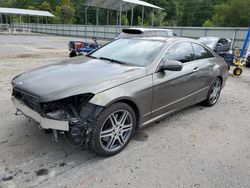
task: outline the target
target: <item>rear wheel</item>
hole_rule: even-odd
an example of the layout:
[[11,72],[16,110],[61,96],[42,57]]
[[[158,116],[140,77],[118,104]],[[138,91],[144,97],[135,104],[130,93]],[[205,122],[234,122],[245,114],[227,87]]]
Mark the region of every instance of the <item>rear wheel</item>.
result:
[[220,95],[222,87],[222,82],[220,78],[216,78],[213,82],[209,90],[207,98],[204,102],[205,105],[208,106],[208,107],[213,106],[218,102]]
[[116,103],[105,109],[97,119],[96,124],[92,132],[89,144],[89,148],[93,151],[100,155],[107,156],[111,156],[116,154],[122,151],[126,147],[130,140],[132,136],[136,126],[136,117],[134,112],[132,108],[128,105],[124,103]]

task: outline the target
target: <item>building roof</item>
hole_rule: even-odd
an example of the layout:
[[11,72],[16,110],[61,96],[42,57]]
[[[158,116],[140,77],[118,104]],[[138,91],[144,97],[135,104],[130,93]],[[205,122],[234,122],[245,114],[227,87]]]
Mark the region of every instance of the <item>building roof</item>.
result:
[[155,9],[166,10],[162,8],[152,4],[139,0],[87,0],[86,3],[87,6],[91,6],[95,7],[108,9],[115,10],[120,10],[121,4],[122,1],[122,11],[128,11],[137,6],[143,6],[153,8]]
[[0,7],[0,14],[9,14],[24,15],[38,16],[45,17],[54,17],[54,15],[47,11],[30,10],[26,9],[22,9],[10,8],[6,8]]

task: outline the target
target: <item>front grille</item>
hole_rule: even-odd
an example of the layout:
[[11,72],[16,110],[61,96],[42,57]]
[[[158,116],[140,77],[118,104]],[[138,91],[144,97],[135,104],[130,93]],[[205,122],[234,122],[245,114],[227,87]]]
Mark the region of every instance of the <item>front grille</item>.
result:
[[38,99],[40,98],[37,97],[22,91],[16,90],[18,89],[13,88],[13,90],[12,95],[16,98],[20,100],[25,104],[32,109],[37,111],[39,107]]

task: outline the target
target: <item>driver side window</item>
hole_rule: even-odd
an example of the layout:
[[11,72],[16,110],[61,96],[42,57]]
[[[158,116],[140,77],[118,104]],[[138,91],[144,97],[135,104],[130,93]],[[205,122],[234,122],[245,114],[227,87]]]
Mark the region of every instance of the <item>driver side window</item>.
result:
[[179,61],[183,63],[186,63],[194,60],[194,54],[192,46],[192,44],[188,42],[179,42],[181,43],[174,44],[166,53],[164,57],[167,60],[174,60]]

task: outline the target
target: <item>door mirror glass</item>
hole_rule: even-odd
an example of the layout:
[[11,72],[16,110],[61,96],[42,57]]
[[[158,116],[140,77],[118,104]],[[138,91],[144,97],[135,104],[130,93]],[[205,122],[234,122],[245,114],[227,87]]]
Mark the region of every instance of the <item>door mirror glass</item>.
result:
[[166,70],[171,71],[181,71],[183,67],[183,64],[181,62],[173,60],[168,60],[164,59],[163,65],[161,66],[161,70],[164,71]]

